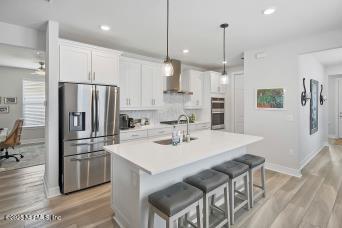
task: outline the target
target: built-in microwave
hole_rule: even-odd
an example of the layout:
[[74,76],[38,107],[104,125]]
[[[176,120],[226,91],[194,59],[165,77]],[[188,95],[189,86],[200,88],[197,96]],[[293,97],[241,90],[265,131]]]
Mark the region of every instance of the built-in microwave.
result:
[[225,127],[225,122],[224,118],[225,114],[225,100],[224,98],[212,97],[211,100],[211,129],[213,130],[224,129]]

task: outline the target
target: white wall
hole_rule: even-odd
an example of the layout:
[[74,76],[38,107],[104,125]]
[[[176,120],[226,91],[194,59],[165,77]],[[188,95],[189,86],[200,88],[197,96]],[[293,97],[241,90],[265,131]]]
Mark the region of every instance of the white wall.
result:
[[[300,94],[302,90],[302,86],[299,82],[303,75],[300,75],[298,64],[298,56],[302,54],[334,48],[342,46],[342,31],[332,31],[326,33],[304,38],[285,43],[254,50],[249,50],[245,51],[244,71],[245,73],[245,133],[263,136],[265,139],[261,142],[255,145],[249,146],[249,152],[266,157],[268,167],[295,175],[300,176],[300,143],[299,139],[300,133]],[[286,90],[286,111],[260,111],[255,108],[255,88],[271,88],[273,87],[284,87]],[[267,57],[260,59],[256,59],[256,53],[265,52]]]
[[338,65],[334,65],[326,67],[326,74],[330,76],[334,75],[338,75],[342,74],[342,64],[336,64]]
[[[300,106],[299,113],[299,129],[300,133],[299,138],[299,159],[301,167],[302,167],[310,161],[312,157],[316,155],[322,148],[322,147],[326,145],[328,136],[328,106],[326,102],[324,105],[318,105],[318,131],[310,136],[310,102],[308,102],[306,106]],[[326,91],[328,88],[328,80],[326,75],[325,70],[321,63],[311,54],[306,54],[298,57],[299,65],[299,75],[305,76],[306,80],[306,86],[308,93],[310,90],[310,80],[313,79],[319,82],[319,93],[321,84],[325,87]],[[300,76],[297,83],[300,85],[302,84],[302,79]]]
[[[20,68],[16,68],[6,67],[0,66],[0,89],[1,105],[9,106],[10,112],[7,114],[0,114],[0,127],[12,129],[13,126],[16,119],[22,118],[22,82],[24,79],[44,81],[44,77],[30,74],[34,71]],[[26,128],[25,126],[22,133],[22,143],[27,143],[40,141],[44,141],[44,127]],[[17,104],[3,104],[3,97],[17,97]]]
[[45,50],[45,35],[43,32],[28,28],[11,24],[0,22],[0,28],[1,34],[0,39],[0,43],[23,47],[30,48],[37,50]]

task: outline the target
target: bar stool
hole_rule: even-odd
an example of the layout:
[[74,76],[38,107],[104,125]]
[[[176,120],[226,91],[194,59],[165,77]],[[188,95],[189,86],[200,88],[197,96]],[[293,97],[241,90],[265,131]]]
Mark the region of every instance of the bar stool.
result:
[[[213,167],[213,169],[226,174],[230,177],[229,182],[229,190],[230,212],[230,217],[231,223],[233,226],[234,222],[235,213],[239,210],[245,206],[247,206],[247,210],[251,209],[250,208],[250,203],[248,186],[249,182],[249,175],[248,171],[249,169],[248,165],[234,161],[228,161],[220,165]],[[236,185],[237,181],[243,179],[244,183],[244,192],[242,192],[236,189]],[[235,206],[235,193],[237,193],[236,197],[241,200],[241,203]]]
[[196,208],[197,226],[190,221],[186,221],[194,227],[203,228],[202,217],[203,203],[202,199],[203,195],[202,191],[184,182],[180,182],[166,188],[162,190],[149,195],[148,199],[149,201],[149,207],[148,228],[154,228],[154,215],[157,214],[166,221],[166,228],[172,228],[174,224],[187,214]]
[[[254,201],[259,197],[262,195],[264,197],[266,196],[265,171],[264,165],[265,163],[265,158],[259,156],[248,154],[247,154],[235,159],[234,160],[245,164],[249,166],[249,176],[250,180],[249,184],[250,200],[250,204],[252,208],[254,205]],[[254,184],[253,172],[259,169],[260,169],[261,173],[261,186]],[[255,195],[254,194],[254,187],[261,189],[261,191]]]
[[[201,172],[195,175],[189,177],[184,180],[187,183],[197,188],[202,190],[204,194],[203,199],[204,208],[203,213],[203,218],[204,228],[209,228],[209,219],[210,215],[209,208],[215,210],[224,215],[223,219],[216,225],[211,227],[219,228],[227,224],[228,228],[230,224],[229,217],[229,204],[228,185],[229,177],[222,173],[214,170],[208,169]],[[213,196],[220,194],[220,196],[223,192],[224,198],[224,208],[223,210],[214,204],[213,202],[209,203],[209,199]]]

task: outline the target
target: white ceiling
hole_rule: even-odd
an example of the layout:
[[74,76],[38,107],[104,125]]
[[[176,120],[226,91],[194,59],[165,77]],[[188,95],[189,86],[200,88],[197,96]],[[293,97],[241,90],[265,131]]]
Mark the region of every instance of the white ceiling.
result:
[[[209,68],[219,68],[222,58],[222,31],[219,27],[220,23],[227,22],[231,25],[228,30],[228,64],[235,65],[242,63],[241,57],[244,50],[261,47],[321,32],[342,28],[342,0],[170,0],[170,58],[177,58],[185,62]],[[61,36],[67,38],[146,55],[161,58],[165,55],[166,11],[166,0],[50,0],[0,0],[0,21],[41,29],[45,21],[49,19],[60,22]],[[274,6],[278,9],[274,15],[264,16],[261,11],[270,6]],[[109,32],[99,31],[99,24],[108,24],[113,29]],[[190,53],[185,56],[181,53],[184,48],[190,49]]]
[[0,44],[0,66],[1,66],[30,69],[38,69],[40,65],[39,66],[39,61],[44,61],[44,52],[39,51],[39,54],[36,50],[25,48],[12,46]]
[[313,54],[318,60],[320,63],[326,67],[333,66],[340,64],[342,64],[342,48],[337,48],[339,49],[324,50],[326,51],[317,52]]

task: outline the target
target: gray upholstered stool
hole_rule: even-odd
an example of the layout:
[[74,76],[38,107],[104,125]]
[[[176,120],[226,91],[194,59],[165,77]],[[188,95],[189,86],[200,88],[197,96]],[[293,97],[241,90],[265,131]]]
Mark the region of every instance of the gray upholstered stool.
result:
[[[250,203],[248,186],[249,182],[249,169],[248,165],[234,161],[228,161],[220,165],[213,167],[213,169],[226,174],[230,177],[229,182],[229,189],[230,211],[230,216],[231,224],[234,224],[234,217],[236,212],[245,206],[246,206],[249,211],[250,207]],[[236,182],[241,179],[243,179],[244,183],[244,192],[242,192],[236,189]],[[235,206],[235,197],[236,197],[241,200],[241,203]],[[237,193],[237,195],[234,194]]]
[[184,182],[180,182],[167,188],[152,194],[148,197],[149,203],[149,209],[148,228],[152,228],[154,225],[154,217],[155,213],[162,217],[166,222],[166,228],[172,228],[176,222],[191,211],[196,208],[197,222],[197,226],[190,221],[186,221],[195,227],[199,228],[203,228],[202,217],[203,203],[202,199],[203,195],[202,191]]
[[[261,196],[265,197],[266,195],[265,173],[265,169],[264,166],[265,162],[265,158],[259,156],[248,154],[247,154],[235,159],[234,160],[245,164],[249,166],[249,176],[250,180],[249,184],[250,198],[250,204],[252,208],[254,205],[254,201]],[[254,184],[253,171],[260,169],[261,171],[261,186]],[[254,194],[254,187],[261,189],[261,191],[255,195]]]
[[[184,181],[202,190],[204,194],[203,199],[204,209],[203,214],[203,218],[204,228],[209,228],[209,221],[210,213],[209,209],[212,209],[216,210],[224,215],[223,219],[215,226],[215,228],[222,227],[226,224],[230,225],[229,212],[229,204],[228,185],[229,177],[222,173],[214,170],[205,170],[195,175],[188,177]],[[209,200],[212,196],[224,194],[224,209],[217,207],[214,202],[209,203]]]

